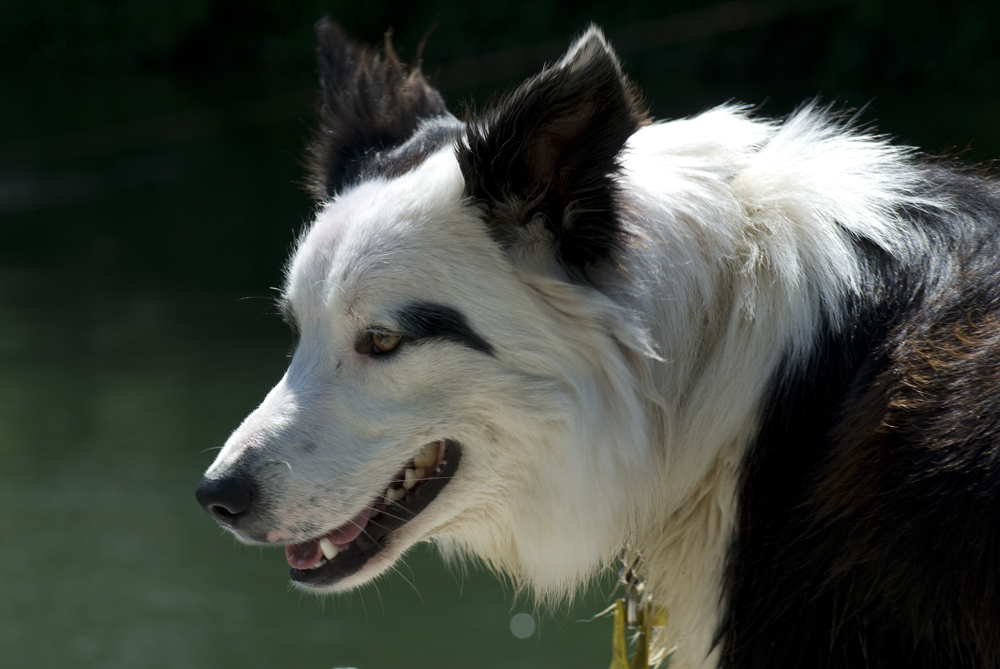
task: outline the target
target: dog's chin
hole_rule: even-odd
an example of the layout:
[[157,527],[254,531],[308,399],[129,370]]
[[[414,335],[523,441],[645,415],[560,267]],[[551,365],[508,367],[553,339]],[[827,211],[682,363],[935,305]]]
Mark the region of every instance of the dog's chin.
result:
[[325,535],[308,541],[286,546],[286,555],[291,566],[290,575],[294,584],[305,589],[333,592],[347,590],[367,582],[390,567],[411,545],[424,538],[429,528],[421,527],[421,514],[451,481],[459,465],[462,450],[456,441],[440,441],[433,464],[410,461],[387,487],[386,496],[372,504],[348,524]]

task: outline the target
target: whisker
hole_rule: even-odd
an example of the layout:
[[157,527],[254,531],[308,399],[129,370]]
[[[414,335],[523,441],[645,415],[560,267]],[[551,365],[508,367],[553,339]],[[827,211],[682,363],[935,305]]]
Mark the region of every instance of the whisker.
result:
[[369,621],[368,614],[366,605],[364,599],[363,593],[362,593],[360,598],[364,613],[365,617],[366,625]]
[[[411,519],[410,518],[405,518],[401,516],[397,516],[383,512],[388,518],[405,522]],[[383,525],[373,520],[369,520],[368,524],[372,525],[381,529],[388,529]],[[411,517],[417,514],[412,514]],[[361,531],[364,532],[364,530]]]
[[[368,524],[380,529],[387,529],[385,526],[378,523],[370,520]],[[373,541],[375,539],[364,529],[360,532]]]
[[382,612],[383,620],[385,617],[385,609],[384,604],[379,587],[377,582],[373,582],[373,585],[379,600]]
[[383,514],[395,519],[400,520],[408,520],[416,516],[416,512],[414,512],[399,504],[394,502],[392,506],[394,507],[399,506],[399,509],[405,511],[409,514],[409,518],[405,518],[402,516],[396,516],[389,514],[384,509],[382,512]]
[[[422,604],[424,603],[423,597],[413,582],[405,576],[397,566],[393,564],[392,570],[402,578],[414,591],[418,596]],[[412,569],[410,569],[411,575],[413,577]]]

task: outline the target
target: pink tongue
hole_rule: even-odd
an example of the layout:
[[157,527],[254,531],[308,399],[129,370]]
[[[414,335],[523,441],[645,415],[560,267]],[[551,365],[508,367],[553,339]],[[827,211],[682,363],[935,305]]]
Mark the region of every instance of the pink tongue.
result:
[[[297,569],[309,569],[319,563],[323,557],[319,539],[296,544],[286,544],[286,559],[290,566]],[[325,536],[330,542],[340,547],[350,543],[362,532],[372,511],[372,507],[368,507],[343,526]]]

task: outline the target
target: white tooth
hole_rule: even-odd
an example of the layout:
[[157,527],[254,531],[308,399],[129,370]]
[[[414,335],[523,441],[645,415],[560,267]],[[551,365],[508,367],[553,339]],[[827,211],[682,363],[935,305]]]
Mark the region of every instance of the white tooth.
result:
[[385,498],[386,505],[390,505],[399,500],[403,498],[406,494],[404,489],[400,488],[390,488],[386,491]]
[[425,468],[433,466],[437,460],[439,448],[437,442],[424,447],[419,454],[415,457],[413,461],[416,466]]
[[339,554],[339,549],[327,538],[325,537],[320,540],[320,547],[324,556],[327,560],[331,560]]
[[403,488],[410,490],[424,477],[424,469],[419,467],[415,469],[406,469],[404,472],[404,477]]

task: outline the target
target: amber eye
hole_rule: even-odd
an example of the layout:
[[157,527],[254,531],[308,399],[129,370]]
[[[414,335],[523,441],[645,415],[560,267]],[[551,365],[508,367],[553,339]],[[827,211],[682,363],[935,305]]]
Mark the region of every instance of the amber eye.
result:
[[380,355],[392,352],[399,347],[403,337],[399,334],[383,330],[373,330],[364,334],[358,343],[357,347],[358,352],[374,355]]

